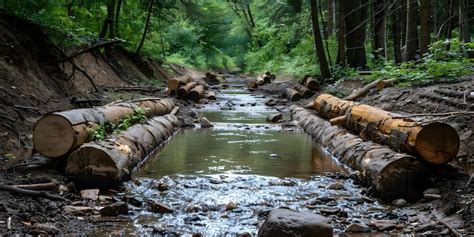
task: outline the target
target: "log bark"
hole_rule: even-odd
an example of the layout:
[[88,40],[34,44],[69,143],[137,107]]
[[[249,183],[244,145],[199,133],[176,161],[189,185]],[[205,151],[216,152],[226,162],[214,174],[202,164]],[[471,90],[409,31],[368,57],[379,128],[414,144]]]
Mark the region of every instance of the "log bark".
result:
[[205,99],[210,100],[215,100],[217,99],[215,93],[212,91],[208,91],[210,90],[206,91],[205,92],[203,96]]
[[193,88],[193,89],[188,92],[187,98],[195,102],[197,102],[201,99],[203,95],[205,90],[204,86],[200,85],[198,85]]
[[195,86],[199,85],[198,82],[190,82],[185,85],[178,88],[177,91],[177,96],[182,99],[186,97],[189,91],[195,87]]
[[291,88],[287,88],[283,91],[282,95],[288,99],[288,100],[293,102],[298,101],[302,99],[302,95],[297,91]]
[[257,89],[258,87],[258,85],[257,80],[250,80],[249,82],[248,80],[247,87],[250,89]]
[[262,77],[257,77],[256,82],[257,86],[260,86],[265,84],[265,79]]
[[363,96],[369,92],[372,88],[374,88],[381,79],[374,81],[366,85],[360,89],[359,89],[348,96],[344,97],[344,100],[355,100]]
[[319,89],[319,84],[317,78],[312,77],[308,75],[307,75],[303,78],[302,85],[303,85],[307,87],[309,89],[313,91],[318,91]]
[[449,162],[455,158],[458,152],[460,144],[459,137],[455,129],[447,124],[436,122],[423,124],[407,118],[399,118],[401,115],[385,111],[375,107],[363,104],[357,104],[351,101],[343,100],[328,94],[322,94],[315,99],[314,108],[323,116],[327,118],[332,118],[344,115],[348,116],[344,126],[350,130],[360,134],[363,137],[389,146],[397,150],[420,156],[421,159],[432,164],[444,164]]
[[377,82],[375,87],[379,90],[381,90],[385,88],[393,86],[394,84],[397,80],[397,78],[393,78],[391,79],[381,80],[377,81]]
[[297,83],[294,87],[294,89],[300,93],[304,98],[309,98],[314,95],[314,92],[310,90],[305,86],[298,84]]
[[191,78],[189,75],[182,75],[184,76],[177,77],[171,78],[173,79],[168,80],[168,85],[169,93],[175,93],[178,88],[182,85],[185,85],[193,80]]
[[363,182],[374,187],[378,196],[386,200],[392,200],[400,198],[404,198],[408,200],[415,200],[421,197],[424,189],[429,183],[429,173],[419,161],[413,156],[406,154],[398,153],[385,146],[370,141],[366,141],[340,127],[331,126],[329,122],[317,116],[309,111],[297,106],[291,106],[292,119],[296,120],[303,129],[309,134],[319,143],[326,147],[329,151],[343,163],[356,170],[360,170],[360,177]]
[[92,142],[84,144],[70,155],[67,161],[65,172],[68,177],[75,182],[75,184],[81,188],[105,188],[113,186],[117,184],[121,181],[128,178],[130,173],[143,159],[172,135],[179,122],[176,116],[168,114],[163,116],[154,117],[142,124],[135,124],[120,134],[101,141]]
[[117,123],[126,116],[133,113],[135,108],[142,108],[147,110],[146,116],[154,116],[167,114],[173,109],[174,104],[171,100],[167,99],[151,98],[133,101],[111,104],[100,107],[84,109],[77,109],[68,111],[58,112],[48,115],[40,119],[36,124],[33,131],[33,140],[35,149],[44,156],[51,157],[61,157],[68,154],[87,141],[87,137],[88,129],[98,125],[108,122],[113,124]]

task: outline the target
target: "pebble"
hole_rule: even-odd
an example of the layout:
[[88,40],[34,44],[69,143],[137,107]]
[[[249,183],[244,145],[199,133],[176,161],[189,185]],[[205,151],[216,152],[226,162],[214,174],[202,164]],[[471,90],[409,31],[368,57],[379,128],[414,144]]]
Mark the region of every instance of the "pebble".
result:
[[232,202],[230,202],[225,206],[225,210],[227,211],[232,210],[237,208],[237,205],[231,201]]
[[392,205],[399,207],[403,207],[408,205],[406,204],[408,204],[406,200],[401,198],[402,199],[397,199],[392,201]]
[[156,200],[148,200],[148,210],[157,213],[173,213],[174,211],[171,207],[167,205]]
[[346,232],[353,233],[363,233],[370,232],[373,230],[370,227],[363,223],[352,223],[346,230]]
[[430,201],[440,199],[441,197],[441,195],[435,194],[431,194],[428,193],[424,194],[424,197],[425,199]]
[[272,158],[275,158],[279,156],[276,154],[270,154],[271,159]]
[[335,182],[327,186],[328,189],[339,190],[344,189],[344,184],[342,182],[336,181],[338,182]]
[[205,117],[202,117],[200,120],[201,127],[206,128],[215,126]]

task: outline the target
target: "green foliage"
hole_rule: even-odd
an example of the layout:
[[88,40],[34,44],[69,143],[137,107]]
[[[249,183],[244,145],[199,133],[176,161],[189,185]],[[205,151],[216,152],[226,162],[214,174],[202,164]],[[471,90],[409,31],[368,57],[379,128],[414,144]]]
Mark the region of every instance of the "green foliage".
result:
[[[386,62],[381,66],[374,69],[372,75],[367,79],[374,80],[382,78],[398,78],[397,83],[404,86],[428,84],[440,81],[448,81],[458,79],[460,76],[474,73],[474,60],[465,57],[464,52],[474,49],[472,44],[461,45],[457,39],[454,39],[450,41],[442,41],[434,42],[430,47],[430,53],[426,55],[421,59],[417,61],[404,62],[398,66],[391,62]],[[447,51],[445,46],[449,43],[451,44],[451,50]]]
[[107,135],[112,134],[118,134],[121,132],[127,130],[131,126],[137,123],[144,122],[146,119],[146,110],[142,108],[136,108],[133,113],[128,115],[123,118],[116,124],[114,124],[107,122],[94,128],[88,130],[88,141],[100,141],[105,139]]

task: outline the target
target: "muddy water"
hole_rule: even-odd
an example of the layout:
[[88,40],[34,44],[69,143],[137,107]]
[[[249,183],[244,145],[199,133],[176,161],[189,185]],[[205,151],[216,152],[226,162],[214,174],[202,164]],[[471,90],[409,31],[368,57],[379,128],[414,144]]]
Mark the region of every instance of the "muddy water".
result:
[[[200,116],[204,116],[215,123],[215,127],[210,129],[201,128],[187,129],[178,132],[154,158],[150,159],[127,185],[127,192],[123,196],[133,196],[145,204],[132,210],[132,221],[120,225],[121,229],[117,234],[132,234],[188,235],[199,233],[205,236],[218,236],[248,233],[254,236],[263,222],[268,211],[274,208],[289,208],[294,210],[319,213],[330,217],[337,233],[343,231],[349,223],[361,221],[365,218],[390,218],[379,203],[364,196],[361,188],[347,178],[348,172],[320,147],[295,127],[285,127],[265,123],[266,115],[277,112],[271,108],[264,105],[265,98],[253,95],[240,90],[228,90],[219,95],[218,101],[206,106],[198,111]],[[147,209],[146,204],[148,199],[157,200],[170,206],[175,212],[168,214],[151,213]],[[170,189],[159,192],[158,187],[164,184]],[[328,187],[339,182],[339,188],[335,189]],[[235,204],[234,208],[229,208],[230,203]]]

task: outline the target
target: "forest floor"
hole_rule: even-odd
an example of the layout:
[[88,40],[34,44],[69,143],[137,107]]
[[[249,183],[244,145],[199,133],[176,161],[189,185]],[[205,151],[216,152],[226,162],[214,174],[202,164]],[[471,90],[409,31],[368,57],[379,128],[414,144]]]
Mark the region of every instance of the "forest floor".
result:
[[[60,161],[54,161],[32,153],[32,137],[31,132],[37,119],[48,113],[76,108],[72,98],[91,99],[100,99],[103,104],[118,99],[126,99],[150,96],[166,96],[163,92],[151,93],[107,92],[105,88],[144,83],[148,85],[157,81],[166,82],[172,75],[188,74],[197,79],[203,75],[199,72],[174,65],[167,65],[152,59],[132,55],[117,47],[105,53],[86,53],[74,59],[74,64],[83,69],[85,73],[74,70],[72,62],[58,63],[65,55],[48,41],[47,32],[35,25],[10,16],[0,15],[0,145],[0,184],[23,184],[53,182],[58,185],[56,190],[71,201],[56,201],[44,198],[19,195],[0,190],[0,228],[3,234],[26,233],[30,234],[89,233],[95,226],[110,222],[121,222],[120,218],[97,218],[98,207],[93,201],[81,198],[79,191],[58,171],[64,164]],[[442,233],[449,234],[449,230],[443,223],[448,223],[450,228],[463,229],[465,234],[474,232],[474,207],[473,203],[474,183],[470,179],[474,166],[474,123],[472,116],[458,116],[445,120],[458,131],[461,139],[461,148],[457,159],[447,166],[433,168],[436,174],[433,186],[441,192],[441,198],[434,200],[422,200],[402,209],[410,219],[417,233]],[[448,92],[463,90],[474,91],[474,76],[468,76],[452,83],[410,88],[400,88],[394,87],[372,92],[359,100],[361,102],[377,106],[387,110],[403,114],[411,113],[450,112],[461,110],[473,110],[469,105],[473,103]],[[264,86],[255,92],[275,101],[275,106],[285,113],[291,103],[278,97],[281,90],[292,85],[291,78],[280,79],[275,82]],[[363,85],[363,81],[349,79],[323,89],[347,94]],[[197,105],[181,101],[176,101],[182,108],[180,115],[191,120],[188,112]],[[108,194],[99,198],[110,199],[114,202],[121,201],[114,199],[121,190],[107,190]],[[305,105],[313,99],[309,98],[295,103]],[[68,49],[66,53],[74,52],[77,48]],[[87,77],[93,78],[93,86]],[[233,79],[235,75],[226,75]]]

